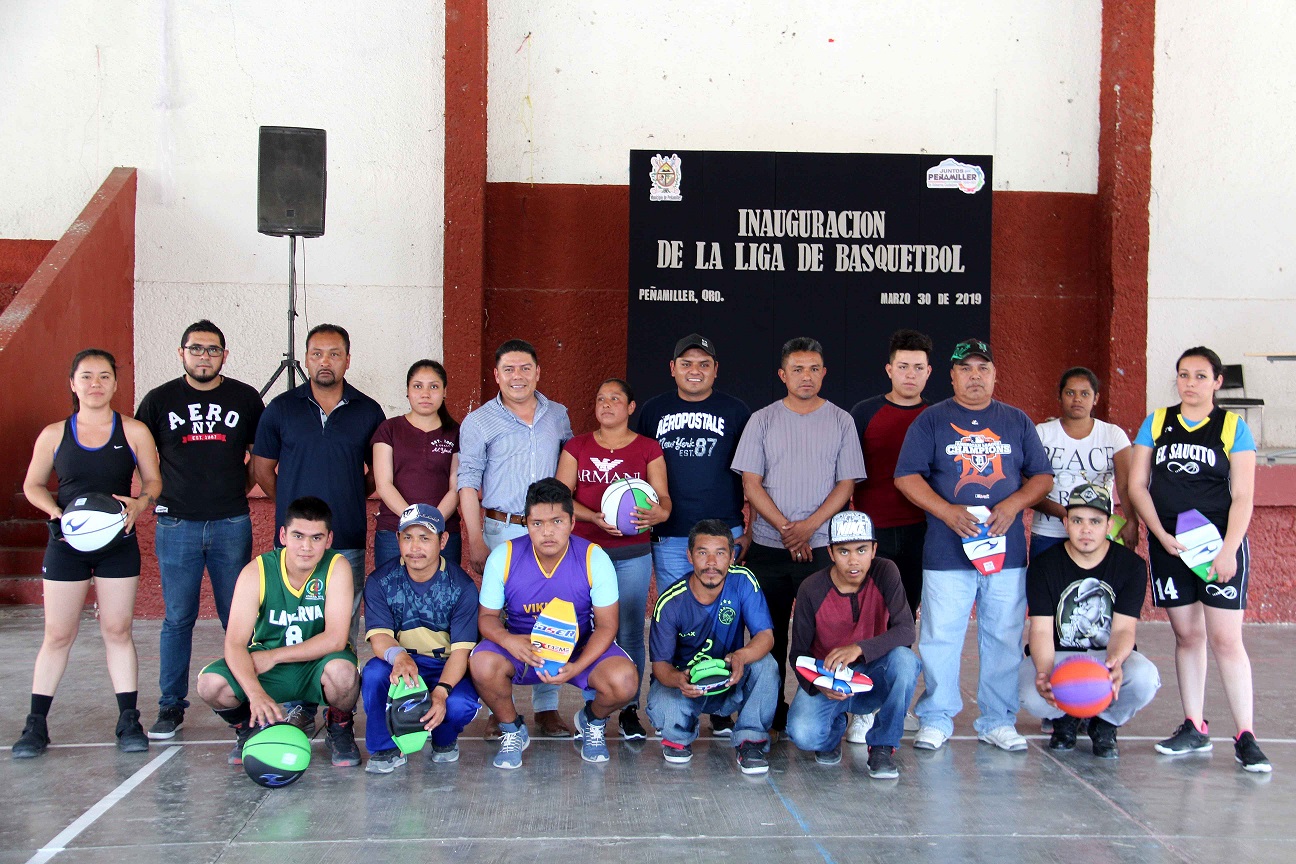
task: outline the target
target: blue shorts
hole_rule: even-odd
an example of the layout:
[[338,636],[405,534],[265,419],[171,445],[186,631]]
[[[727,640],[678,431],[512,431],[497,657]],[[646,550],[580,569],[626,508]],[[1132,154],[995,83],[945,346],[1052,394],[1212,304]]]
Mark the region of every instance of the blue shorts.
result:
[[[546,683],[539,678],[536,669],[523,663],[498,644],[489,640],[482,640],[477,644],[472,653],[491,652],[505,657],[512,663],[515,671],[512,681],[513,685],[526,686]],[[623,658],[630,662],[630,656],[614,642],[596,660],[566,683],[583,690],[589,689],[588,678],[600,664],[611,658]]]

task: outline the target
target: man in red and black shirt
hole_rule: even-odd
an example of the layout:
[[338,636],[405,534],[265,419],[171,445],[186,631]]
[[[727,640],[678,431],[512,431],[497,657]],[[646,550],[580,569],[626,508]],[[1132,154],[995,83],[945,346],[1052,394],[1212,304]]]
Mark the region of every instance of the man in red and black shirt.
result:
[[877,544],[871,519],[861,511],[842,511],[834,516],[829,525],[831,566],[805,579],[797,594],[791,639],[791,658],[807,656],[821,660],[829,670],[844,664],[872,679],[872,690],[853,695],[814,685],[803,677],[789,712],[787,732],[799,749],[816,751],[816,762],[829,766],[841,761],[841,741],[847,727],[846,712],[863,715],[878,711],[877,719],[867,735],[869,776],[883,780],[899,776],[892,755],[900,743],[906,711],[922,664],[911,649],[915,636],[915,626],[897,568],[889,559],[877,557]]
[[921,395],[931,374],[930,355],[934,345],[929,337],[915,330],[901,329],[891,336],[886,372],[892,384],[890,392],[861,401],[850,411],[859,435],[868,476],[857,484],[853,496],[853,509],[869,514],[874,521],[879,555],[894,562],[899,570],[911,610],[917,610],[921,598],[923,545],[926,533],[926,513],[908,500],[894,486],[894,470],[909,426],[930,405]]

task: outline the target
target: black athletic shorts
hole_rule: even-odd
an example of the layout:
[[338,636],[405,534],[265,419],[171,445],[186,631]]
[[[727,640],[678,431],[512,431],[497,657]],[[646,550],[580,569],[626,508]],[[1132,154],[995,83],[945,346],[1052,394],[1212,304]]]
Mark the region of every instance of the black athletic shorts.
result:
[[50,581],[73,582],[86,581],[93,577],[102,579],[139,577],[141,569],[141,557],[136,533],[132,532],[105,549],[92,552],[82,552],[73,548],[64,540],[50,540],[47,545],[42,567],[43,578]]
[[1189,605],[1196,602],[1215,608],[1233,610],[1245,610],[1249,580],[1249,540],[1245,538],[1237,553],[1237,571],[1233,579],[1225,583],[1207,583],[1190,570],[1179,558],[1168,553],[1154,537],[1149,541],[1149,555],[1154,605],[1160,609]]

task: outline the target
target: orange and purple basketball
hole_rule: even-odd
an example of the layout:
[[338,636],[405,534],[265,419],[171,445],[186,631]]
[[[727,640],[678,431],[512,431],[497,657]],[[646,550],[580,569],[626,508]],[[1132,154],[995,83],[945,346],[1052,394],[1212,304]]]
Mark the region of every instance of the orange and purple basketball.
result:
[[1054,670],[1050,679],[1053,695],[1059,708],[1074,717],[1087,718],[1096,716],[1109,706],[1113,698],[1110,672],[1104,664],[1092,658],[1083,656],[1071,658],[1059,664]]

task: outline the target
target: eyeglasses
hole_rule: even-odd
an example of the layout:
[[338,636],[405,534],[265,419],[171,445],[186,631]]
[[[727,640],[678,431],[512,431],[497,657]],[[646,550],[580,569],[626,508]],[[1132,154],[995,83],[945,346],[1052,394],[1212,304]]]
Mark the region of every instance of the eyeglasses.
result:
[[223,354],[225,349],[218,345],[206,345],[191,344],[183,347],[191,357],[200,357],[204,355],[214,358]]

